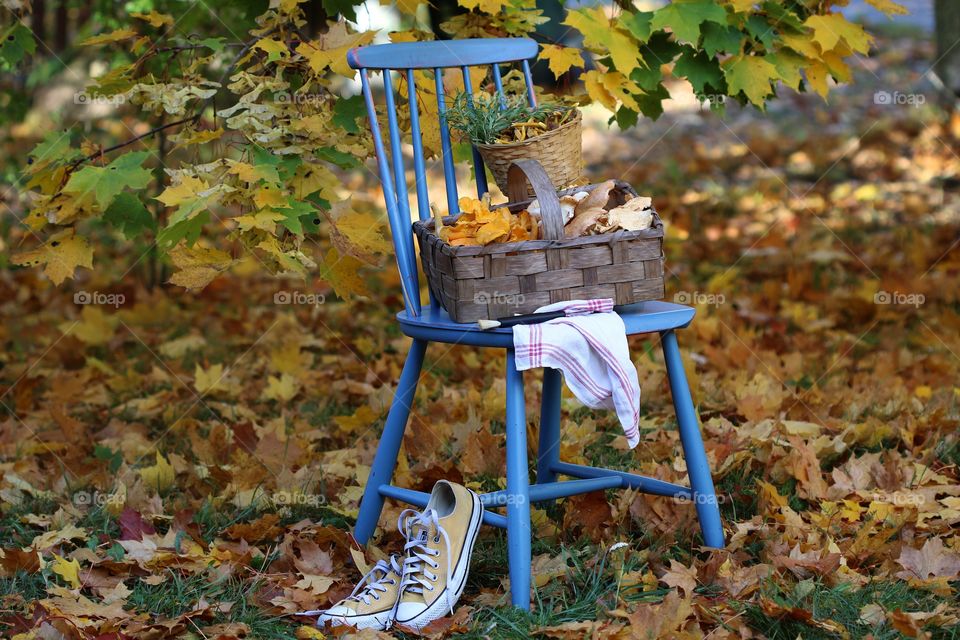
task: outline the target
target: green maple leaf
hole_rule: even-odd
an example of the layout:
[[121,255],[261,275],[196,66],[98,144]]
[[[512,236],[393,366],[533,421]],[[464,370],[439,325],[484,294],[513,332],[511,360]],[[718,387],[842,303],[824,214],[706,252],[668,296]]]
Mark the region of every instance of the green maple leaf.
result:
[[634,13],[624,12],[618,20],[618,24],[632,34],[639,42],[646,42],[650,37],[653,30],[651,27],[651,21],[653,17],[653,12],[643,11],[639,11]]
[[347,20],[356,22],[356,9],[354,0],[322,0],[322,5],[328,16],[334,16],[339,13]]
[[711,58],[721,52],[732,53],[738,53],[744,40],[744,36],[742,32],[734,27],[710,22],[702,24],[701,30],[703,37],[702,48]]
[[366,109],[363,98],[359,95],[348,98],[342,98],[336,101],[333,110],[332,122],[349,133],[360,133],[360,128],[356,121],[365,115]]
[[179,243],[181,239],[186,239],[188,246],[192,246],[199,237],[202,230],[203,225],[209,222],[210,216],[209,212],[205,210],[196,215],[169,225],[160,232],[157,237],[157,244],[163,247],[172,247]]
[[271,210],[285,217],[278,222],[283,226],[298,236],[303,236],[303,223],[302,218],[309,216],[309,221],[316,217],[316,211],[311,203],[306,201],[297,201],[291,198],[288,198],[289,207],[281,209],[271,209]]
[[19,21],[0,33],[0,58],[8,67],[12,67],[21,61],[26,55],[35,53],[36,45],[31,30]]
[[352,154],[342,152],[332,147],[322,147],[314,150],[314,155],[318,158],[332,163],[344,169],[355,168],[361,165],[359,160]]
[[61,165],[75,160],[82,156],[80,150],[70,148],[71,139],[68,130],[50,130],[29,154],[31,165],[42,167],[51,164]]
[[139,236],[145,229],[155,229],[154,219],[139,198],[129,193],[120,193],[114,200],[104,213],[104,220],[121,231],[125,238],[129,240]]
[[675,0],[669,4],[657,10],[651,22],[651,26],[657,30],[670,27],[678,40],[689,42],[693,44],[697,43],[701,34],[701,25],[705,22],[712,22],[723,25],[727,24],[727,14],[724,8],[712,0]]
[[152,178],[151,172],[140,166],[151,152],[143,151],[129,153],[121,156],[105,167],[88,166],[72,174],[63,192],[76,195],[79,200],[92,194],[101,210],[105,210],[118,195],[127,188],[138,189],[145,187]]
[[723,71],[729,87],[729,95],[734,96],[741,92],[756,106],[763,108],[766,99],[773,91],[771,83],[779,78],[776,66],[763,57],[747,55],[742,55],[731,58],[723,63]]
[[697,51],[692,48],[686,47],[676,64],[674,68],[674,74],[681,77],[685,77],[692,85],[696,93],[702,96],[706,94],[723,93],[722,88],[725,88],[723,72],[716,60],[702,51]]

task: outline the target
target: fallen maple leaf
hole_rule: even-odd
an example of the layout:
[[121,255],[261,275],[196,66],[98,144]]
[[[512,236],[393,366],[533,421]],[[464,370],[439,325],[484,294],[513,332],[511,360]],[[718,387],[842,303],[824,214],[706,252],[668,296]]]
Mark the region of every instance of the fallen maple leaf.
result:
[[942,540],[938,536],[927,540],[920,550],[904,546],[897,561],[905,570],[896,574],[899,578],[908,579],[917,578],[923,580],[931,578],[944,578],[951,580],[960,576],[960,554],[944,547]]

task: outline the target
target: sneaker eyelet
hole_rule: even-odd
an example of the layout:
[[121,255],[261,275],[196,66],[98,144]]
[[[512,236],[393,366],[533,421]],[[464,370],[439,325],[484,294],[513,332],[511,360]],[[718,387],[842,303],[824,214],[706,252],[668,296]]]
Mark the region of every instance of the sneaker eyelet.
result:
[[438,535],[434,537],[433,540],[434,543],[439,543],[440,541],[440,536]]

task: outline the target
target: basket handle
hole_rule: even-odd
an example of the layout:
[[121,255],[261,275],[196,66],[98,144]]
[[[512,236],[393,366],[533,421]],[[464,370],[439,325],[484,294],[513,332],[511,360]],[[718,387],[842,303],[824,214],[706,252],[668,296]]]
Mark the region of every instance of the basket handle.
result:
[[541,214],[541,221],[544,233],[544,239],[557,241],[564,239],[564,225],[558,196],[555,188],[542,166],[536,159],[521,159],[513,162],[508,169],[508,195],[511,202],[520,202],[527,199],[527,182],[532,187],[540,206]]

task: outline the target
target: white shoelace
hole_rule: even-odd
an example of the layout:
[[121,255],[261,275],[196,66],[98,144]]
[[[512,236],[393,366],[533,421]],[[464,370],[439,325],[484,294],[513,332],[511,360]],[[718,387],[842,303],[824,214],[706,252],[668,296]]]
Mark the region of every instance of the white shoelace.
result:
[[446,596],[447,607],[452,615],[455,603],[448,584],[452,578],[451,549],[448,534],[440,524],[437,512],[431,508],[421,513],[413,509],[406,509],[399,515],[398,528],[407,541],[404,547],[406,557],[403,562],[403,569],[398,601],[406,591],[423,595],[424,590],[434,591],[438,573],[433,573],[439,569],[439,563],[432,558],[440,555],[440,551],[431,549],[427,546],[431,525],[436,531],[433,542],[438,543],[441,537],[446,544],[447,582]]
[[350,596],[345,600],[352,600],[369,605],[371,597],[375,600],[380,600],[379,592],[387,592],[387,586],[394,583],[395,579],[386,580],[391,570],[402,576],[402,569],[398,563],[396,556],[391,555],[389,562],[382,560],[378,561],[356,586]]

